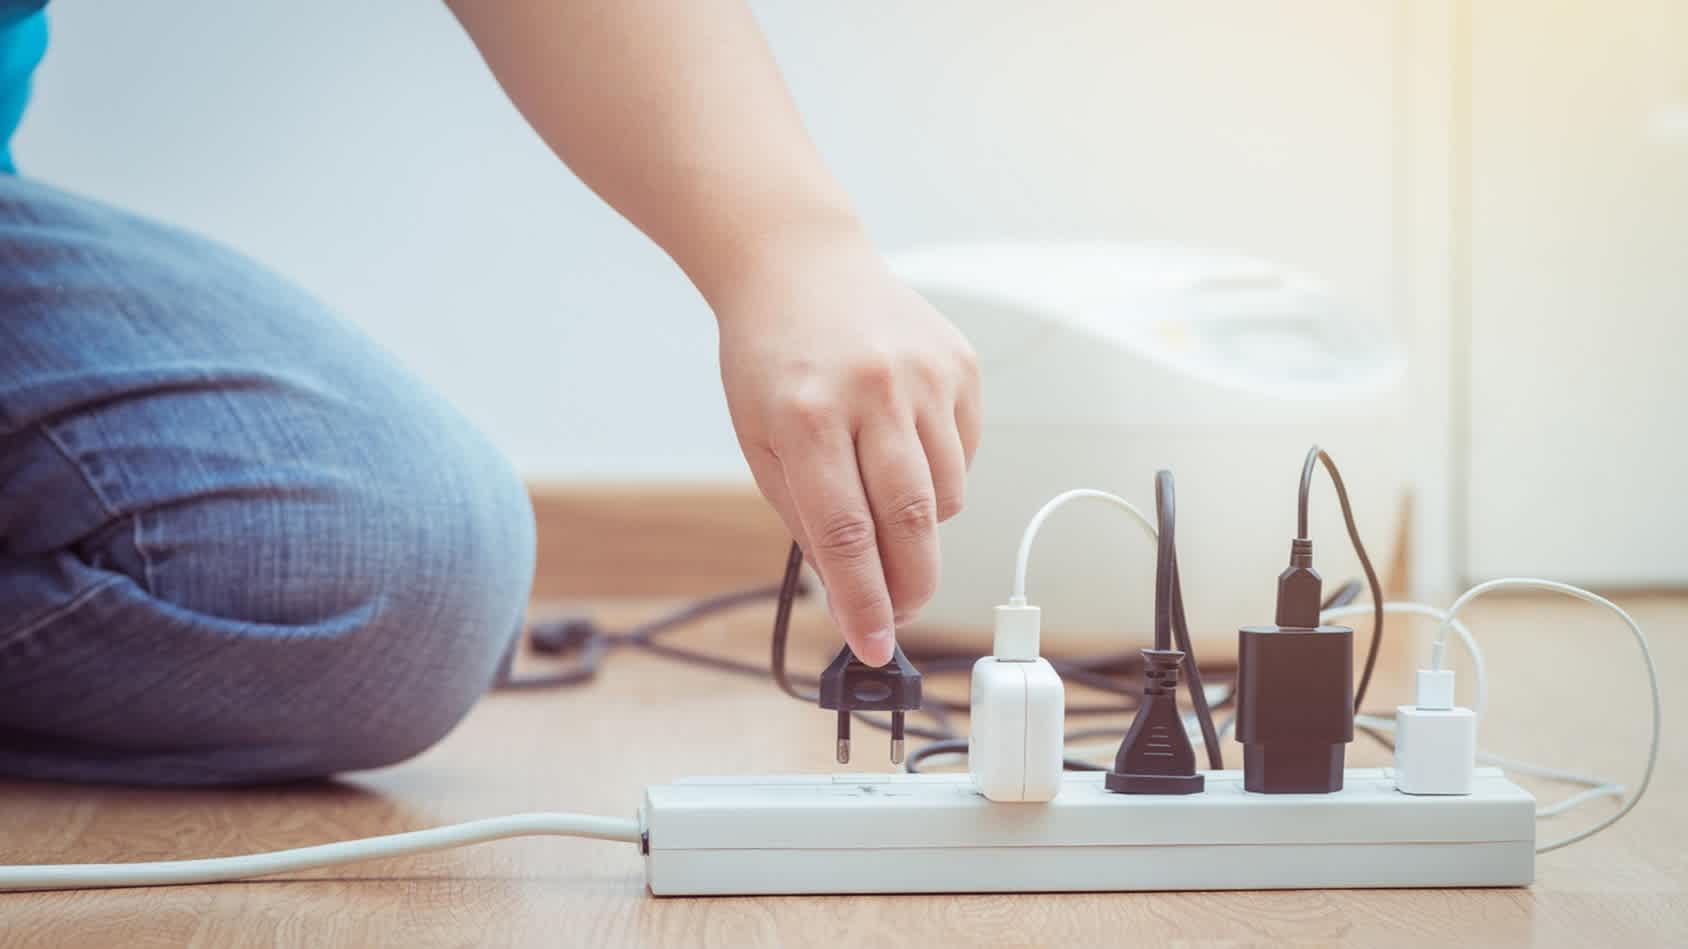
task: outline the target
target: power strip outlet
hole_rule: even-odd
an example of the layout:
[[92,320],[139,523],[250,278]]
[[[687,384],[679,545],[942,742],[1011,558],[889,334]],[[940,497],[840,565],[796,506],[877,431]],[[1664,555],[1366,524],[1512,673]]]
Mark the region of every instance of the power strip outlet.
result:
[[1469,796],[1413,796],[1396,791],[1388,769],[1349,769],[1340,793],[1268,796],[1244,791],[1239,771],[1207,772],[1205,792],[1186,796],[1134,796],[1107,792],[1100,773],[1066,773],[1058,796],[1048,803],[996,803],[983,798],[965,775],[857,774],[689,779],[647,789],[642,816],[648,888],[655,895],[996,892],[1527,886],[1533,881],[1536,801],[1494,769],[1478,769]]

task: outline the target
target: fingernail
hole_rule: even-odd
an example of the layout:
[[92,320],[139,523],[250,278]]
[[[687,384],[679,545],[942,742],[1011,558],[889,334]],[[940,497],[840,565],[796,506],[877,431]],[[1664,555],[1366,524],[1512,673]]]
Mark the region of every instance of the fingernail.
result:
[[864,651],[870,654],[860,657],[863,661],[873,666],[883,666],[891,660],[893,653],[894,630],[887,628],[868,633],[863,638]]

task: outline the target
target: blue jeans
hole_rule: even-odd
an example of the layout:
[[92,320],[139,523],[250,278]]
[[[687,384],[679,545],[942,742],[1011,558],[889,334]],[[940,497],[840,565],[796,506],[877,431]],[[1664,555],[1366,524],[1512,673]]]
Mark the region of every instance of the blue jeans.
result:
[[491,683],[525,609],[534,557],[532,512],[520,481],[492,447],[458,414],[365,338],[308,296],[222,246],[25,179],[0,174],[0,777],[161,784],[221,784],[301,779],[396,763],[425,749],[450,730]]

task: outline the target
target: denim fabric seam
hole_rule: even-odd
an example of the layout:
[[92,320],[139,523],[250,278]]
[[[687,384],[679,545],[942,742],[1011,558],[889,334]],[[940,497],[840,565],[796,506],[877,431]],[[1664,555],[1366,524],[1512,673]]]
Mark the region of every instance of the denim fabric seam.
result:
[[156,593],[156,586],[153,575],[153,559],[149,553],[146,541],[142,515],[138,512],[131,518],[132,528],[132,542],[141,562],[142,570],[143,589],[150,594]]
[[[123,516],[111,502],[90,474],[80,463],[47,421],[36,424],[36,429],[60,455],[72,469],[109,517],[119,519]],[[141,563],[143,587],[149,594],[156,591],[153,576],[153,558],[147,549],[141,515],[137,513],[131,517],[133,534],[132,541]]]
[[120,575],[113,574],[102,578],[69,599],[17,629],[0,633],[0,658],[17,644],[78,609],[94,596],[125,579]]

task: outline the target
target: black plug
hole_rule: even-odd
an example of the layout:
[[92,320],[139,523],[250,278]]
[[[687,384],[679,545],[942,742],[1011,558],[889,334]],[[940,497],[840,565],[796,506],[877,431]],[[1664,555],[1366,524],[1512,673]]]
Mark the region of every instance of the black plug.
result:
[[[1196,773],[1194,752],[1177,706],[1178,670],[1188,657],[1192,695],[1212,765],[1219,769],[1221,761],[1209,711],[1199,691],[1199,680],[1184,617],[1175,543],[1176,513],[1172,472],[1163,470],[1156,473],[1157,545],[1155,610],[1155,648],[1143,650],[1145,677],[1141,703],[1104,782],[1107,789],[1120,794],[1199,794],[1205,787],[1205,776]],[[1171,648],[1175,638],[1183,649]]]
[[1275,622],[1277,626],[1288,628],[1314,628],[1319,625],[1322,591],[1322,577],[1312,565],[1312,541],[1306,538],[1297,538],[1292,541],[1290,564],[1279,574]]
[[883,667],[873,667],[858,660],[846,645],[820,675],[818,701],[820,707],[837,711],[837,760],[841,765],[850,761],[850,722],[852,711],[891,711],[891,762],[899,764],[904,760],[905,738],[905,712],[920,709],[922,693],[922,676],[904,654],[900,646],[895,647],[891,660]]
[[1205,778],[1196,772],[1194,751],[1177,707],[1178,671],[1185,654],[1178,650],[1145,649],[1141,651],[1145,659],[1143,701],[1116,756],[1114,768],[1104,778],[1108,791],[1131,794],[1195,794],[1204,790]]
[[1312,565],[1312,542],[1304,536],[1293,539],[1289,566],[1279,575],[1275,625],[1244,627],[1239,632],[1237,737],[1244,745],[1244,786],[1247,791],[1266,793],[1331,793],[1342,789],[1346,743],[1352,742],[1354,713],[1352,657],[1354,632],[1348,627],[1319,625],[1321,578]]

